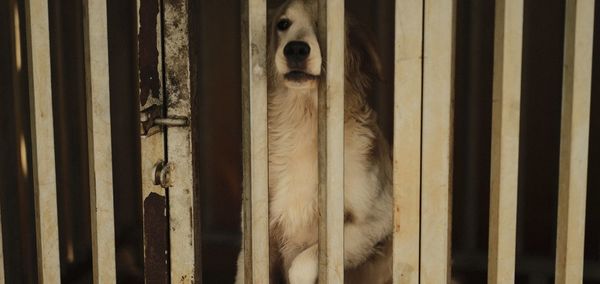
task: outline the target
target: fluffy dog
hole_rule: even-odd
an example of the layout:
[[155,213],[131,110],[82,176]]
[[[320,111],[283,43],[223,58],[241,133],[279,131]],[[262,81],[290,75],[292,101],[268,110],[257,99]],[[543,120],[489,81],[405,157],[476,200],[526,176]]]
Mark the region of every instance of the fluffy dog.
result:
[[[271,283],[312,284],[316,282],[318,273],[318,173],[317,147],[317,97],[320,75],[325,71],[322,67],[322,58],[317,35],[316,19],[318,14],[316,1],[289,0],[270,16],[268,101],[269,201]],[[367,103],[366,98],[371,89],[371,83],[378,78],[380,68],[379,59],[369,39],[351,20],[347,20],[346,28],[345,83],[345,124],[344,185],[345,203],[344,246],[346,283],[391,283],[391,257],[392,207],[391,162],[388,144],[377,125],[375,113]],[[243,248],[238,259],[238,269],[236,283],[243,283]]]

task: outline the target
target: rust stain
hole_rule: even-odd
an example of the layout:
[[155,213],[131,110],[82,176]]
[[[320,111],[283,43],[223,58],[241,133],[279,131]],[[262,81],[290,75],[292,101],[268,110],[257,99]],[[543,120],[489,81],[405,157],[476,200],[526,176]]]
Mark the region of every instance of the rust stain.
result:
[[169,226],[165,214],[167,208],[166,197],[160,195],[156,193],[152,192],[144,200],[144,241],[145,245],[144,250],[145,283],[169,283],[169,265],[168,242],[168,230]]
[[139,26],[138,41],[139,47],[138,56],[140,88],[140,105],[144,106],[150,96],[157,98],[160,96],[160,79],[158,70],[159,56],[159,52],[157,48],[158,41],[157,16],[159,12],[159,4],[158,0],[141,0],[139,11]]

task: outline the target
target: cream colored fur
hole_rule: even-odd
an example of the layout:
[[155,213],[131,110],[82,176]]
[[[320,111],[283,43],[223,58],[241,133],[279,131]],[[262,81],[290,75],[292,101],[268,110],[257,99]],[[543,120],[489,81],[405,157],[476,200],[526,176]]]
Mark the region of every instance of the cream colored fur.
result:
[[[269,194],[270,198],[269,217],[270,222],[272,283],[277,283],[275,276],[279,270],[287,282],[292,284],[316,283],[317,275],[318,212],[317,195],[318,172],[317,163],[317,80],[305,82],[290,82],[282,76],[289,72],[282,49],[287,42],[300,40],[308,43],[311,49],[304,72],[317,76],[321,73],[321,56],[315,29],[316,11],[314,5],[297,0],[285,3],[273,17],[271,26],[275,26],[278,20],[285,18],[293,23],[285,33],[271,27],[269,57],[271,62],[268,109],[269,151]],[[371,59],[374,66],[379,64],[376,58],[362,58],[373,54],[373,50],[360,50],[349,42],[346,53],[345,117],[344,158],[345,210],[346,214],[344,247],[346,276],[346,283],[391,283],[391,252],[392,210],[391,161],[388,146],[377,125],[375,114],[366,101],[367,91],[373,75],[365,72],[365,65]],[[243,249],[239,256],[236,283],[243,283]],[[348,33],[353,32],[349,26]]]

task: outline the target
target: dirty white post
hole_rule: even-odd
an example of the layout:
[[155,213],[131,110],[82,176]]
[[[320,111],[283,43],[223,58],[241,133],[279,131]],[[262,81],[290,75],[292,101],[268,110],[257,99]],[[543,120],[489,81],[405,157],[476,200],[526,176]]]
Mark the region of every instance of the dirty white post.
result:
[[344,122],[344,71],[345,37],[345,9],[343,0],[319,0],[318,36],[326,72],[321,77],[318,95],[318,157],[319,179],[318,185],[319,195],[319,283],[327,284],[344,283]]
[[244,238],[243,243],[244,253],[245,283],[269,283],[268,190],[267,106],[267,66],[266,62],[267,42],[267,17],[266,0],[248,0],[243,2],[242,18],[242,86],[243,150],[243,224]]
[[110,105],[108,51],[107,20],[106,1],[85,0],[83,3],[84,7],[84,37],[87,122],[89,168],[92,252],[93,256],[93,283],[114,283],[116,279],[113,190]]
[[419,284],[420,200],[421,148],[422,53],[423,35],[423,0],[413,0],[407,1],[395,0],[395,22],[394,103],[393,174],[394,202],[393,267],[393,283]]
[[559,193],[556,256],[556,268],[555,283],[559,284],[574,283],[581,283],[583,274],[585,223],[588,153],[592,74],[592,61],[594,14],[594,0],[567,0],[566,4],[564,57],[563,72],[563,89],[561,131],[559,176]]
[[488,273],[488,283],[514,283],[517,201],[519,147],[519,131],[521,83],[523,21],[523,0],[498,0],[496,3],[493,94],[492,127],[490,199]]
[[452,149],[452,137],[453,115],[452,109],[453,93],[453,67],[455,1],[443,0],[426,0],[424,16],[424,50],[423,83],[422,154],[421,222],[420,265],[420,281],[425,284],[442,283],[448,283],[450,279],[450,226],[451,214],[450,209]]
[[171,282],[176,283],[194,283],[195,269],[195,244],[194,233],[194,226],[198,224],[194,220],[194,181],[191,121],[191,101],[190,58],[188,24],[188,0],[173,0],[163,2],[164,21],[163,25],[165,86],[167,102],[167,117],[179,120],[186,125],[169,127],[167,133],[167,157],[172,168],[169,186],[169,207]]
[[56,183],[52,105],[51,76],[49,38],[48,3],[44,0],[32,0],[26,2],[27,44],[29,63],[28,62],[29,93],[31,120],[32,154],[33,185],[34,189],[37,248],[38,270],[38,282],[43,283],[60,283],[60,269],[57,208],[56,192],[57,188]]

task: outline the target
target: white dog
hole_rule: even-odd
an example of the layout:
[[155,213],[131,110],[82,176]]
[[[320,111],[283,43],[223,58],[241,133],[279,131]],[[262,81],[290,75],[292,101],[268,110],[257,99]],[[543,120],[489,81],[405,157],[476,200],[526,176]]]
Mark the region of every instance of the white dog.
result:
[[[317,124],[317,95],[320,75],[323,71],[321,53],[316,31],[317,6],[313,1],[289,0],[270,17],[268,125],[269,137],[269,207],[271,262],[271,283],[311,284],[316,283],[318,272],[318,197]],[[344,247],[346,283],[391,283],[391,257],[392,209],[391,165],[389,147],[377,125],[375,112],[367,105],[366,97],[370,91],[371,82],[377,78],[380,68],[379,60],[368,37],[347,19],[345,70],[345,135],[344,139],[345,203]],[[243,248],[238,259],[238,269],[236,283],[244,283]]]

